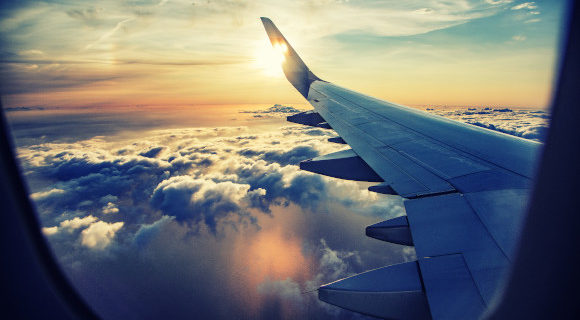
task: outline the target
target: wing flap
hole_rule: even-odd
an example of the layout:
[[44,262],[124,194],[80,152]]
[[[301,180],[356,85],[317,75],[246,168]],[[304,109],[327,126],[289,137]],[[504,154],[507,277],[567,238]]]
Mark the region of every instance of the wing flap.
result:
[[[487,303],[491,301],[509,263],[509,259],[490,233],[478,214],[472,208],[470,204],[463,195],[455,193],[439,196],[405,201],[405,206],[414,244],[418,257],[432,257],[458,254],[462,256],[483,300]],[[428,293],[430,288],[425,286]]]
[[421,259],[419,261],[420,269],[431,313],[433,319],[478,319],[480,315],[484,312],[486,306],[468,269],[462,256],[458,254]]
[[423,290],[417,261],[393,265],[369,271],[322,286],[318,290],[319,299],[326,302],[351,310],[382,318],[391,319],[430,319],[429,309],[425,294]]
[[505,189],[503,190],[497,190],[468,193],[464,194],[465,199],[477,215],[486,229],[510,261],[514,257],[524,215],[529,196],[529,189]]

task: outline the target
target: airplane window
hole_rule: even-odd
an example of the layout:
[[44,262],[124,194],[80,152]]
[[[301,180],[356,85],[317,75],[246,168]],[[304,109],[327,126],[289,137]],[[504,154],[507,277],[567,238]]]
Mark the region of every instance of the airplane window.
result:
[[[364,94],[417,110],[470,125],[461,128],[480,128],[541,144],[545,139],[550,120],[549,110],[566,6],[565,1],[453,1],[449,2],[299,1],[280,2],[262,1],[158,1],[51,2],[35,1],[1,4],[1,105],[9,123],[17,157],[45,238],[63,271],[81,295],[103,319],[184,318],[356,318],[365,316],[320,301],[316,290],[322,285],[378,267],[417,260],[415,248],[381,241],[365,236],[365,227],[406,214],[402,190],[392,184],[376,192],[367,190],[385,180],[379,171],[352,143],[360,138],[337,133],[343,128],[318,109],[323,118],[306,125],[286,121],[287,117],[313,109],[307,99],[333,111],[341,104],[343,115],[353,110],[347,93],[321,88],[318,96],[304,97],[285,69],[299,54],[308,71],[309,85],[315,90],[319,78]],[[371,170],[374,176],[354,180],[338,179],[322,165],[324,176],[300,169],[300,162],[351,148],[359,157],[365,166],[349,161],[350,177],[361,177],[357,170]],[[377,119],[358,113],[360,117],[350,117],[378,142],[401,143],[417,138],[392,124],[393,131],[371,129]],[[439,179],[448,179],[459,170],[512,164],[499,157],[474,161],[471,167],[443,166],[423,161],[417,166]],[[259,17],[269,16],[292,45],[272,46]],[[408,159],[421,157],[413,144],[404,150]],[[438,146],[463,154],[437,136]],[[429,135],[428,126],[422,129],[412,134]],[[406,198],[420,198],[424,194],[416,193]],[[437,189],[437,195],[451,192]]]

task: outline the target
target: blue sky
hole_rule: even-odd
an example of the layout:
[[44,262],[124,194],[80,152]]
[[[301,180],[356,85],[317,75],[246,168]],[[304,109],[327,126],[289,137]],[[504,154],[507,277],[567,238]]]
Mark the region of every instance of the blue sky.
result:
[[197,104],[282,103],[302,103],[300,95],[292,90],[275,64],[270,60],[271,48],[259,20],[259,16],[268,16],[274,21],[314,72],[324,79],[381,98],[407,105],[493,105],[543,107],[548,106],[564,6],[562,1],[365,1],[320,0],[316,1],[162,1],[31,1],[3,6],[0,21],[0,34],[3,44],[1,68],[6,76],[1,89],[3,102],[6,107],[38,105],[67,107],[142,104],[163,106]]

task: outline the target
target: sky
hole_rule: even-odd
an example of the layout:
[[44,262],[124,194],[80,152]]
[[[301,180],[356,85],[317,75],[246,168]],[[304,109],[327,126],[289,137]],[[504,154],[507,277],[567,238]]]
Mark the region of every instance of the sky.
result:
[[304,103],[303,99],[287,82],[272,57],[272,50],[259,19],[261,15],[273,20],[313,71],[321,78],[364,93],[404,105],[502,106],[547,108],[549,104],[564,6],[563,1],[541,1],[527,2],[511,0],[403,1],[322,0],[310,1],[163,0],[159,1],[106,1],[27,1],[2,4],[0,16],[0,66],[4,75],[0,90],[4,107],[40,106],[45,107],[119,107],[137,105],[165,107],[169,106],[280,103],[291,104]]
[[346,148],[326,141],[336,135],[332,130],[289,124],[284,117],[311,108],[285,79],[258,17],[270,17],[317,76],[354,90],[467,123],[542,142],[549,124],[549,103],[563,12],[563,2],[483,1],[162,1],[28,1],[0,5],[0,36],[1,100],[10,124],[20,164],[46,238],[65,273],[86,301],[105,319],[189,319],[193,316],[216,319],[246,318],[259,319],[365,319],[361,315],[319,302],[315,290],[320,285],[371,269],[415,259],[414,249],[365,237],[364,227],[405,213],[401,197],[368,192],[369,183],[346,181],[299,171],[298,162]]

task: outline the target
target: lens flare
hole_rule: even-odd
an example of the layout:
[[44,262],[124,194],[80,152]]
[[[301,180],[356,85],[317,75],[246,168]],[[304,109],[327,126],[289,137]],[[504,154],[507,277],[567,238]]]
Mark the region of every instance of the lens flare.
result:
[[262,46],[256,50],[255,55],[255,64],[257,68],[261,70],[263,74],[273,77],[282,77],[283,75],[281,67],[285,60],[285,57],[288,51],[288,46],[284,43],[277,43],[272,46],[268,42],[267,45]]

